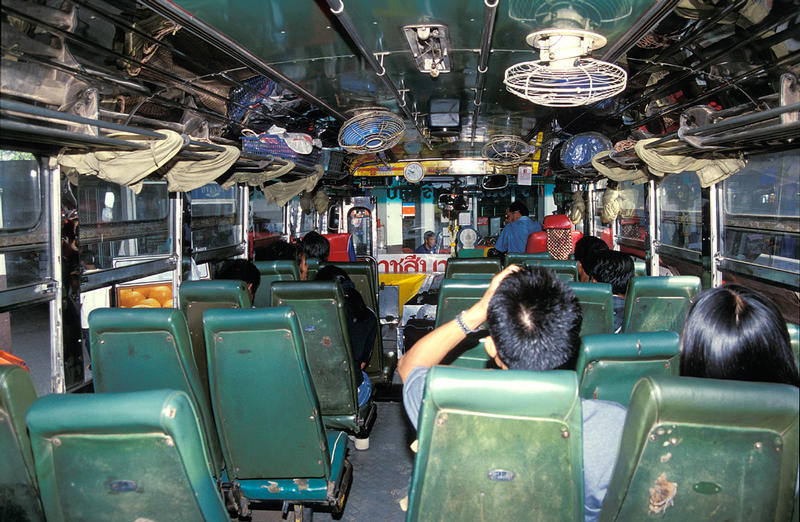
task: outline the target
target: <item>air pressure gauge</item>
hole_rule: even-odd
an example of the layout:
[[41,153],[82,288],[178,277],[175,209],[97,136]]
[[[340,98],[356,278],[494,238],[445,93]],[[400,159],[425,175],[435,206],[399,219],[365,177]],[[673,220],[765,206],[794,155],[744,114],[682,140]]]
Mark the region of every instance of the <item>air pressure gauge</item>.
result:
[[417,162],[413,162],[406,165],[404,169],[404,176],[407,181],[412,183],[416,183],[422,180],[424,176],[424,169],[422,165]]

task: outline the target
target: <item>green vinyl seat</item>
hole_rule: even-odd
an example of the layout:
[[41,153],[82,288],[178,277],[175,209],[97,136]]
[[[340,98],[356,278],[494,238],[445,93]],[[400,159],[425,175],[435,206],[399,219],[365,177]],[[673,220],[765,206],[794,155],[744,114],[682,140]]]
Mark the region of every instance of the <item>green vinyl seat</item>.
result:
[[790,345],[796,359],[796,363],[800,358],[800,327],[796,324],[790,323],[786,323],[790,338]]
[[348,438],[343,431],[325,431],[316,394],[306,360],[306,347],[300,324],[294,311],[289,306],[245,310],[209,310],[204,315],[213,409],[226,463],[227,482],[233,484],[233,494],[246,517],[249,500],[280,500],[311,507],[321,504],[337,509],[342,507],[352,471],[345,459]]
[[362,437],[367,436],[375,419],[376,408],[372,398],[359,408],[357,398],[357,376],[360,371],[353,359],[342,289],[338,283],[330,281],[307,281],[303,282],[273,282],[272,297],[272,306],[289,306],[294,309],[302,329],[306,350],[306,355],[312,378],[318,397],[325,426],[331,429],[341,429]]
[[320,267],[326,265],[327,261],[320,262],[320,260],[316,258],[310,258],[305,261],[308,267],[307,281],[311,281],[314,280],[318,271]]
[[581,348],[576,369],[580,382],[580,396],[584,399],[597,399],[613,401],[627,407],[630,396],[636,382],[642,377],[653,375],[668,375],[677,376],[679,372],[680,338],[676,332],[662,331],[637,333],[589,335],[582,337]]
[[38,399],[30,408],[27,418],[44,512],[49,522],[93,520],[228,521],[229,517],[212,475],[195,409],[187,394],[176,390],[152,390],[125,393],[79,394],[53,394]]
[[681,377],[649,376],[639,381],[633,390],[623,431],[619,454],[600,515],[599,521],[630,520],[697,521],[704,520],[747,521],[787,521],[792,513],[798,468],[798,388],[790,385]]
[[370,360],[364,370],[370,378],[373,383],[389,383],[396,366],[396,358],[387,357],[384,351],[380,325],[380,314],[378,297],[377,268],[373,261],[341,262],[335,262],[327,263],[343,269],[348,275],[354,284],[356,289],[363,298],[365,303],[374,313],[376,317],[376,333],[373,349]]
[[649,332],[663,330],[667,330],[679,333],[682,331],[690,300],[700,292],[701,286],[700,279],[695,276],[648,276],[631,278],[627,289],[622,332]]
[[557,370],[542,372],[515,370],[498,371],[437,366],[429,370],[419,419],[418,436],[419,445],[410,486],[407,520],[522,520],[575,521],[584,519],[582,440],[582,409],[575,372]]
[[647,269],[646,262],[638,259],[633,259],[634,267],[634,276],[639,277],[647,276]]
[[91,312],[89,316],[90,346],[95,393],[112,393],[142,391],[168,388],[183,391],[190,398],[197,412],[209,452],[214,477],[219,477],[223,466],[222,453],[214,425],[208,390],[200,376],[193,354],[187,323],[183,313],[176,309],[139,309],[101,308]]
[[569,284],[579,301],[583,317],[580,336],[593,334],[613,333],[613,295],[611,285],[606,283],[586,283],[571,281]]
[[501,271],[502,267],[500,260],[496,258],[456,258],[450,257],[447,262],[445,274],[445,279],[491,279],[491,277]]
[[540,260],[542,259],[549,260],[553,259],[549,252],[545,251],[546,252],[530,253],[521,253],[515,252],[506,254],[504,266],[508,266],[513,264],[522,265],[530,264],[534,260]]
[[253,306],[258,308],[271,306],[271,284],[275,281],[298,281],[300,277],[298,266],[296,260],[274,260],[272,261],[257,261],[254,263],[261,276],[260,283],[253,300]]
[[[444,279],[440,288],[435,324],[436,328],[454,319],[462,311],[467,309],[479,301],[490,285],[490,279],[477,280],[459,279]],[[486,368],[489,362],[489,358],[480,339],[486,332],[469,334],[457,347],[453,349],[443,363],[455,366],[475,368]]]
[[25,423],[25,417],[31,405],[38,398],[30,373],[17,365],[0,365],[0,520],[13,520],[44,521],[44,515],[40,504],[30,440]]
[[207,360],[205,352],[205,341],[202,322],[202,316],[205,310],[219,308],[250,308],[252,304],[249,292],[244,282],[232,280],[201,280],[199,281],[186,281],[181,284],[179,291],[179,297],[181,309],[185,316],[188,324],[192,349],[195,360],[204,389],[208,390],[208,383]]
[[531,259],[526,259],[524,263],[529,266],[539,266],[553,270],[557,275],[560,280],[571,281],[578,281],[577,261],[573,260],[559,260],[544,258],[529,258]]

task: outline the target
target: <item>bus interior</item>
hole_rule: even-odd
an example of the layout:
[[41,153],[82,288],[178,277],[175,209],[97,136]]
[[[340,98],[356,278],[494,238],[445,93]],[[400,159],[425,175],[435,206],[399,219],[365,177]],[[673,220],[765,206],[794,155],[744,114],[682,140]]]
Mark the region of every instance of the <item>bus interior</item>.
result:
[[[213,490],[194,494],[212,504],[221,498],[232,518],[253,519],[433,520],[414,499],[407,515],[401,508],[416,463],[408,446],[416,437],[403,409],[396,363],[419,337],[455,315],[445,298],[450,280],[488,280],[514,252],[497,252],[509,204],[521,202],[542,231],[530,235],[518,261],[538,264],[537,255],[570,265],[576,239],[594,235],[634,259],[638,276],[694,276],[703,290],[735,282],[765,294],[779,307],[797,346],[800,302],[800,13],[796,0],[463,0],[269,0],[2,0],[2,67],[0,71],[0,363],[24,366],[38,396],[94,394],[104,401],[96,360],[94,325],[105,309],[170,309],[188,323],[192,364],[211,405],[182,404],[183,397],[147,396],[140,403],[164,404],[221,432],[224,377],[207,368],[224,347],[208,329],[215,323],[225,335],[247,335],[224,329],[246,316],[215,308],[250,308],[268,336],[293,331],[296,313],[307,344],[314,328],[304,321],[339,316],[324,307],[331,294],[298,295],[291,287],[297,265],[267,268],[259,253],[314,231],[330,238],[331,262],[346,269],[378,321],[376,348],[366,368],[378,414],[357,411],[326,421],[352,435],[373,432],[370,451],[349,450],[338,479],[326,463],[327,496],[296,478],[294,496],[279,496],[268,481],[255,486],[228,479],[230,470],[213,469]],[[191,284],[213,280],[222,261],[245,258],[257,262],[265,289],[246,304],[226,304],[223,294],[191,302]],[[13,516],[55,517],[44,487],[27,461],[35,498],[19,503],[45,506]],[[193,512],[175,499],[163,507],[164,520],[208,519],[210,511]],[[452,366],[486,367],[482,346],[453,361]],[[32,426],[59,411],[54,401],[28,417]],[[138,486],[123,477],[108,483],[115,496]],[[793,495],[777,512],[798,515],[796,488]],[[268,392],[247,381],[248,402]],[[299,356],[300,380],[309,388],[305,356]],[[26,497],[3,491],[4,507]],[[226,441],[218,451],[231,460],[237,451]],[[279,305],[293,302],[294,313],[279,314]],[[512,480],[495,469],[492,480]],[[325,402],[322,387],[309,395]],[[70,516],[93,518],[91,509]],[[792,449],[797,457],[797,419]],[[748,520],[741,509],[732,519]]]

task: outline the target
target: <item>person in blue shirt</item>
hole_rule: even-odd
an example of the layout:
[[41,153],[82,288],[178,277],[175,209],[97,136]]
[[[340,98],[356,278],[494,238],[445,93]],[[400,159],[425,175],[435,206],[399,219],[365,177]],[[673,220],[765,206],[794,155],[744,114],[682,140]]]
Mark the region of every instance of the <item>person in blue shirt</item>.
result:
[[[410,421],[416,429],[422,403],[426,377],[431,366],[439,364],[470,334],[486,323],[489,335],[483,343],[487,354],[499,368],[541,371],[556,369],[574,369],[579,351],[582,314],[578,300],[568,283],[559,280],[553,271],[539,267],[523,267],[511,265],[494,277],[483,297],[474,305],[458,314],[457,318],[440,326],[415,343],[400,359],[397,368],[403,383],[403,403]],[[627,409],[616,403],[602,400],[582,400],[582,428],[585,522],[597,521],[615,463]]]
[[537,222],[529,218],[527,207],[522,203],[518,201],[513,201],[506,210],[506,225],[502,230],[495,245],[495,249],[504,253],[515,252],[524,253],[526,249],[528,237],[532,233],[541,231],[543,227]]
[[426,231],[424,235],[424,243],[415,249],[414,253],[427,254],[434,254],[438,253],[438,249],[436,246],[436,234],[432,231]]

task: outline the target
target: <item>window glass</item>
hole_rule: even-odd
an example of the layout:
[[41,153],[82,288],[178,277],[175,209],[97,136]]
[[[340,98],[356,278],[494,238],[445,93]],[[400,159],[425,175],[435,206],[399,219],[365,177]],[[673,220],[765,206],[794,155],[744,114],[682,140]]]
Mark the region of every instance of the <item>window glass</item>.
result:
[[700,252],[702,248],[702,215],[701,210],[702,198],[701,189],[697,175],[693,172],[685,172],[666,176],[659,185],[660,219],[660,240],[664,244]]
[[355,251],[357,256],[367,256],[372,255],[372,226],[371,211],[364,207],[354,207],[348,213],[347,230],[351,235]]
[[253,216],[253,227],[255,232],[261,236],[270,235],[281,235],[283,232],[283,208],[274,203],[267,201],[263,194],[260,190],[251,190],[251,208]]
[[41,218],[42,214],[42,207],[40,185],[39,164],[35,157],[28,153],[12,151],[0,150],[0,231],[4,232],[30,229],[35,227]]
[[[424,233],[430,230],[436,234],[436,248],[440,250],[445,249],[449,250],[449,242],[447,229],[450,223],[448,215],[442,213],[438,205],[439,196],[452,192],[449,186],[439,185],[402,184],[390,188],[386,194],[389,199],[400,199],[402,206],[402,248],[404,252],[413,252],[424,243]],[[466,198],[469,203],[471,198]]]
[[646,184],[641,184],[635,185],[629,181],[620,183],[618,188],[620,205],[620,212],[618,217],[619,223],[619,236],[622,238],[641,241],[645,241],[648,229],[648,219],[649,217],[646,200]]
[[289,228],[291,237],[296,238],[304,236],[308,232],[315,230],[323,234],[321,228],[318,230],[317,222],[318,216],[312,204],[302,203],[299,198],[295,198],[288,203]]
[[800,151],[794,150],[775,154],[751,157],[746,167],[723,182],[723,227],[722,248],[724,257],[796,272],[800,269],[800,222],[797,218],[800,214]]
[[235,185],[227,190],[216,184],[212,183],[191,191],[191,244],[194,251],[199,251],[238,244],[240,240],[238,189]]
[[75,225],[79,231],[80,264],[85,269],[113,268],[113,259],[117,257],[165,255],[171,253],[172,243],[169,222],[169,201],[166,183],[162,181],[145,181],[138,195],[127,187],[105,181],[93,176],[80,176],[78,190],[78,219]]
[[0,344],[3,349],[24,360],[30,371],[31,376],[39,396],[50,393],[50,377],[51,373],[50,348],[49,303],[38,303],[37,304],[25,306],[0,315]]

